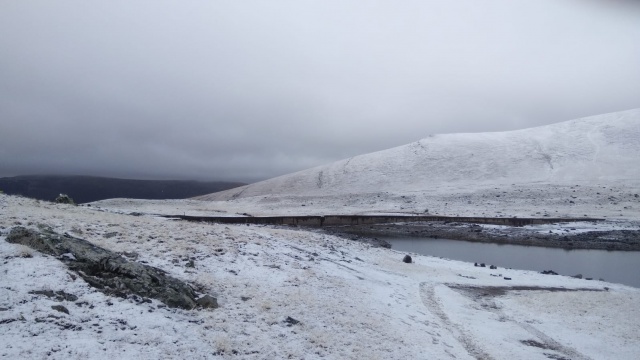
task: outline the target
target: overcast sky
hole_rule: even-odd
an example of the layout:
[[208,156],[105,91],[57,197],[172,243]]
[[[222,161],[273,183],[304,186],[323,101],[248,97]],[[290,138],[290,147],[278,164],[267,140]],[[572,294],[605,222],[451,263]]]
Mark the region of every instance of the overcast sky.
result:
[[0,176],[31,174],[74,174],[153,179],[237,180],[251,182],[366,153],[406,144],[436,133],[501,131],[543,125],[580,117],[640,107],[640,8],[637,1],[611,0],[390,0],[148,1],[1,0],[0,5]]

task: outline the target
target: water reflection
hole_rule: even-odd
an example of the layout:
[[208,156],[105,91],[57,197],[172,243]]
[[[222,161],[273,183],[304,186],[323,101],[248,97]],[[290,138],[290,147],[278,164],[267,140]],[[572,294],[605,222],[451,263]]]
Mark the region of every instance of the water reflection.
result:
[[570,250],[551,248],[472,242],[442,239],[412,238],[389,237],[384,239],[392,244],[393,249],[458,260],[490,264],[502,267],[539,271],[546,270],[553,270],[562,275],[574,275],[578,274],[596,279],[602,278],[611,282],[621,283],[640,288],[640,252],[611,251],[599,250]]

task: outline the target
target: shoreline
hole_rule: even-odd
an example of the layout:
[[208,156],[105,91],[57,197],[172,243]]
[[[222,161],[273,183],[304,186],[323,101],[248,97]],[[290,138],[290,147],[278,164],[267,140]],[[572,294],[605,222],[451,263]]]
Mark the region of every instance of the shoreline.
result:
[[440,238],[473,242],[543,247],[551,248],[620,251],[640,251],[640,223],[636,221],[610,221],[594,218],[562,218],[472,217],[429,216],[359,215],[291,216],[250,216],[234,216],[222,217],[175,215],[158,215],[164,218],[195,222],[207,222],[227,224],[265,225],[317,229],[332,234],[382,247],[390,248],[390,244],[376,237]]
[[[382,237],[442,238],[462,241],[530,246],[568,249],[623,251],[640,251],[640,230],[596,230],[574,233],[568,232],[560,234],[552,232],[544,233],[540,230],[521,227],[489,227],[473,224],[434,222],[432,223],[402,223],[327,227],[325,230],[335,235],[339,235],[379,246],[388,247],[384,245],[385,241],[377,238]],[[354,235],[366,239],[354,239]]]

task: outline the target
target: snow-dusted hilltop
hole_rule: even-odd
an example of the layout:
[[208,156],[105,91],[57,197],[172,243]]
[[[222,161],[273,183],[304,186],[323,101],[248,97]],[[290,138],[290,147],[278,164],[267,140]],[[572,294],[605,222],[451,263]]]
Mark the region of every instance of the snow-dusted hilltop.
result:
[[263,196],[299,196],[312,197],[332,195],[374,193],[411,193],[429,191],[442,187],[460,186],[465,188],[477,186],[536,183],[561,184],[584,182],[634,181],[640,178],[640,109],[595,116],[540,127],[508,132],[453,134],[431,136],[410,144],[378,152],[367,154],[230,190],[202,196],[201,200],[224,200]]

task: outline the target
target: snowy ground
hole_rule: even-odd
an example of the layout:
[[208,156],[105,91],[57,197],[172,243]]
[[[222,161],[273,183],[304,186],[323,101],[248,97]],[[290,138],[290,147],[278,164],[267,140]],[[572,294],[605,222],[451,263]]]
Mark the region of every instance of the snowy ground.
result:
[[[126,213],[181,213],[223,211],[231,215],[247,211],[238,205],[192,201],[148,201],[116,200],[78,207],[0,195],[0,306],[0,356],[7,358],[98,358],[214,358],[279,359],[283,358],[424,359],[636,359],[640,357],[640,290],[620,285],[514,270],[479,268],[467,263],[416,255],[413,264],[402,263],[403,254],[324,234],[285,228],[188,223],[157,218],[149,215],[133,216]],[[51,225],[58,233],[67,232],[114,251],[139,253],[138,260],[160,268],[179,279],[204,285],[220,301],[220,309],[189,311],[169,309],[156,301],[139,305],[124,299],[105,296],[68,272],[57,259],[43,255],[22,246],[6,243],[3,237],[13,225],[35,227],[39,224]],[[61,291],[76,296],[77,300],[58,300],[29,292],[42,290]],[[69,315],[50,308],[55,304],[67,307]],[[186,266],[193,259],[195,267]]]

